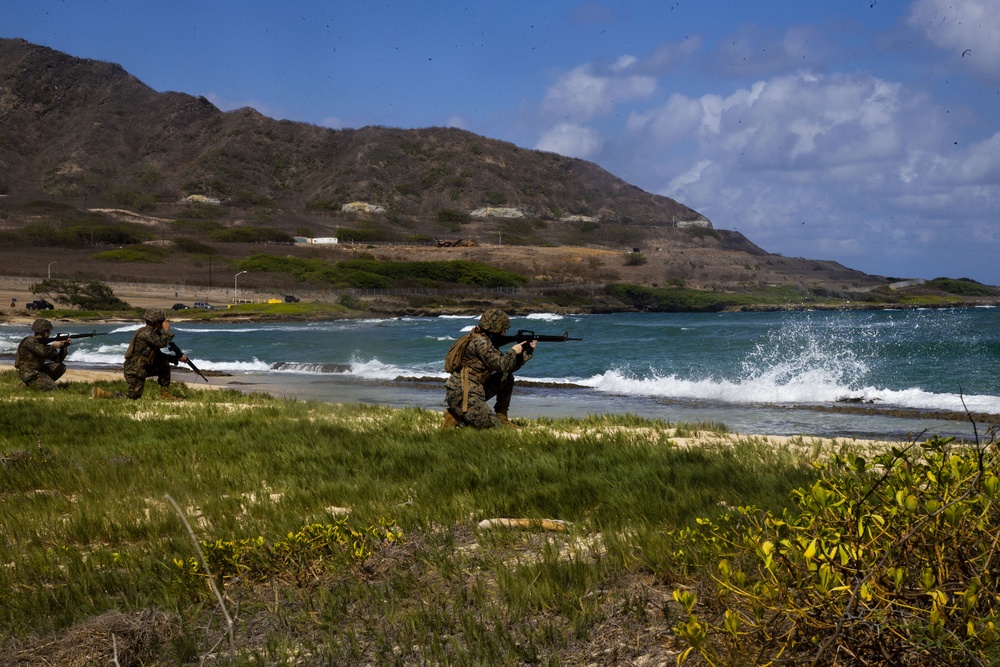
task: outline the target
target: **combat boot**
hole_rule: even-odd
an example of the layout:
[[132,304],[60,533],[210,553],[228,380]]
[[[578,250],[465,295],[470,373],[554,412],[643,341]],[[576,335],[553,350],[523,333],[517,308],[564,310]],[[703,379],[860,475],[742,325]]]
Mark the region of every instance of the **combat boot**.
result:
[[458,422],[449,410],[444,411],[444,418],[443,422],[441,426],[442,429],[457,428],[460,424]]
[[502,427],[513,428],[520,428],[520,426],[516,424],[509,420],[508,415],[504,413],[497,413],[498,419]]
[[170,393],[168,387],[161,387],[160,400],[164,400],[171,401],[181,400],[180,397],[175,396]]
[[92,390],[92,398],[97,399],[109,399],[115,396],[110,392],[98,387],[94,387]]

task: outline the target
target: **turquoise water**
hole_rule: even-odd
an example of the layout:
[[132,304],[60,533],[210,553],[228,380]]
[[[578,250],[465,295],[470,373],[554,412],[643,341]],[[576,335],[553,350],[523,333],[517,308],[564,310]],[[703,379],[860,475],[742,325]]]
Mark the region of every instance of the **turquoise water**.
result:
[[[519,374],[519,378],[546,386],[519,387],[512,412],[525,416],[627,412],[676,420],[707,419],[721,421],[741,432],[904,437],[906,433],[923,430],[964,435],[971,431],[971,424],[926,418],[928,412],[964,412],[1000,415],[1000,308],[937,310],[688,314],[536,315],[512,318],[512,328],[583,337],[581,342],[540,344],[536,355]],[[472,317],[374,319],[282,324],[174,324],[175,340],[202,369],[245,374],[280,393],[318,400],[356,400],[436,408],[441,406],[440,383],[397,381],[409,378],[444,378],[441,361],[450,344],[478,321]],[[135,325],[96,327],[110,335],[75,342],[68,362],[96,368],[118,368]],[[892,408],[913,412],[908,418],[831,414],[832,408],[855,404],[883,412]],[[0,325],[0,355],[12,355],[24,328]]]

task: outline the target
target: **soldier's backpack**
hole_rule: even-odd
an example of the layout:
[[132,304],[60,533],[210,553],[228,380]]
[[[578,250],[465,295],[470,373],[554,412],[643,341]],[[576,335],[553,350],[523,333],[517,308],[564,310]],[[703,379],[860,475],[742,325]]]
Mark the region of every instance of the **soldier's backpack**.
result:
[[451,347],[446,355],[444,368],[446,372],[451,373],[461,370],[462,366],[462,361],[467,347],[471,340],[474,333],[476,333],[476,329],[473,330],[458,339]]

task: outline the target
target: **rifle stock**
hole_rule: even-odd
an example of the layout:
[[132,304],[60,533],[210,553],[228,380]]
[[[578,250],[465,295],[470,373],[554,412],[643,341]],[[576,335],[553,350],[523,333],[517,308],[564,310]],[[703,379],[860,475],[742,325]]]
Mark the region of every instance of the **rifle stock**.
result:
[[545,342],[558,342],[581,341],[582,338],[569,337],[568,331],[561,335],[536,334],[535,332],[527,330],[520,330],[514,335],[507,335],[495,336],[494,339],[498,347],[511,343],[524,343],[532,341]]

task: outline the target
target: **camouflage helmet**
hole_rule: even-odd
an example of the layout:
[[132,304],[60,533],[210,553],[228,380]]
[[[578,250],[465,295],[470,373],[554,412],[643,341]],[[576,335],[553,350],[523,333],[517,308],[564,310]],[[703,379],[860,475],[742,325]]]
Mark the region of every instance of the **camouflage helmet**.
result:
[[479,323],[479,328],[484,331],[497,334],[503,334],[510,328],[510,321],[507,315],[502,311],[498,309],[488,309],[482,316]]
[[48,332],[52,332],[53,327],[50,321],[46,319],[37,319],[32,323],[31,328],[34,333],[39,334]]
[[166,318],[164,312],[160,309],[148,309],[144,314],[145,321],[155,323],[159,323],[164,322]]

